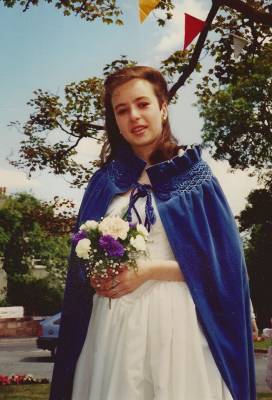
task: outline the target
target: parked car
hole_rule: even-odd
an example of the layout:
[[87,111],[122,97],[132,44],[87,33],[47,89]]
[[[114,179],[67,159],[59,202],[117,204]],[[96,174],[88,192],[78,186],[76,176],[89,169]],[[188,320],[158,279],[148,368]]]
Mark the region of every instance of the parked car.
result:
[[48,350],[51,352],[52,357],[54,357],[56,352],[58,338],[59,332],[59,327],[60,323],[61,313],[58,313],[54,315],[49,317],[48,317],[41,321],[39,323],[37,343],[37,347],[41,349]]

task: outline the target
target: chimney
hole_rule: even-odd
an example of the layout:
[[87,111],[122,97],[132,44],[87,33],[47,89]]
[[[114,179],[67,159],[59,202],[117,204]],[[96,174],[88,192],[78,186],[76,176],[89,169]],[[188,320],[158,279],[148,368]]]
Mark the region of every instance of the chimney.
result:
[[6,195],[6,187],[1,187],[0,185],[0,196],[3,197],[1,196],[5,197]]

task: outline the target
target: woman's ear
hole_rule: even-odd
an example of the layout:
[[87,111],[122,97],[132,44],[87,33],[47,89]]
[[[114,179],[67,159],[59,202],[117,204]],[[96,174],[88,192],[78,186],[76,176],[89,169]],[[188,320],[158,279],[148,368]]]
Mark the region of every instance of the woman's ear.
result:
[[161,110],[162,122],[165,122],[168,116],[168,111],[166,102],[165,101],[162,105]]

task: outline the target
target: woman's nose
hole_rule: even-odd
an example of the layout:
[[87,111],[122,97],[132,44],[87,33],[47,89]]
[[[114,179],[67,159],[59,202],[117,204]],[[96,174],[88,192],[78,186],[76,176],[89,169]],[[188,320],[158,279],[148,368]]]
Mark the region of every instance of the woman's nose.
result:
[[139,110],[135,107],[132,107],[130,111],[130,115],[131,119],[136,119],[136,120],[140,118],[140,114]]

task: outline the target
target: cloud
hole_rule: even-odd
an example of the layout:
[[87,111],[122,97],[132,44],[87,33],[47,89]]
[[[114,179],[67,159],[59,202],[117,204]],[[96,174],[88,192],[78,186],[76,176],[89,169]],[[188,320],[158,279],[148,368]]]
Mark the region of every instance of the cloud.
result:
[[24,172],[2,168],[0,168],[0,186],[5,187],[10,190],[21,189],[19,190],[26,188],[26,189],[34,187],[38,187],[42,185],[41,184],[37,179],[28,179],[26,174]]
[[184,14],[185,12],[197,18],[204,20],[206,19],[208,12],[207,4],[204,5],[202,1],[196,0],[185,0],[182,4],[178,3],[175,3],[175,8],[173,14],[173,18],[167,23],[166,27],[162,30],[163,34],[158,43],[154,48],[154,56],[159,59],[163,56],[168,56],[174,51],[179,50],[183,48],[184,36]]
[[101,146],[103,145],[96,143],[98,142],[94,139],[90,139],[86,138],[87,139],[82,139],[77,147],[78,154],[74,157],[73,157],[75,161],[79,162],[84,164],[99,158],[100,150],[101,152]]

